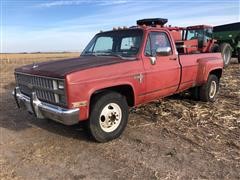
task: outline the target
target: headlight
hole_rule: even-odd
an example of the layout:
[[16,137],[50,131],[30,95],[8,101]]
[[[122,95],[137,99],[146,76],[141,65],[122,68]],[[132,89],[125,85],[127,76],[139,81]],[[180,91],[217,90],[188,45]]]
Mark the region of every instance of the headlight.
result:
[[66,105],[65,87],[65,81],[63,80],[53,80],[53,90],[54,94],[55,102],[63,105]]

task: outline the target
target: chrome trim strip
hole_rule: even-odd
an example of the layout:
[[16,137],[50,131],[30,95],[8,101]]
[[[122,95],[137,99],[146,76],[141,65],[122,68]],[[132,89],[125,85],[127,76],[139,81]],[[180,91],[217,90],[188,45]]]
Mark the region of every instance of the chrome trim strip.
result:
[[45,76],[38,75],[30,74],[20,72],[16,72],[15,70],[14,74],[20,74],[29,76],[42,77],[40,78],[52,79],[53,81],[53,79],[57,80],[61,80],[65,81],[65,79],[58,78]]

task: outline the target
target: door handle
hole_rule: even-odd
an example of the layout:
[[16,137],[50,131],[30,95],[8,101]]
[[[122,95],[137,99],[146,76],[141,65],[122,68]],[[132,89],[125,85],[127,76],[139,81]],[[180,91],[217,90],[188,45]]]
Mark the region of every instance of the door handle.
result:
[[169,58],[169,60],[177,60],[177,58],[176,57],[173,57]]

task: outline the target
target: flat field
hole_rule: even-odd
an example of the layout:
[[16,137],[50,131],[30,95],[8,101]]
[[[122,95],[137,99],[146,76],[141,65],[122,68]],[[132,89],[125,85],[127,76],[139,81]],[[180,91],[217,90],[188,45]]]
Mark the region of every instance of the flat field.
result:
[[121,138],[104,144],[94,143],[83,128],[82,124],[71,126],[65,126],[49,120],[38,120],[23,110],[17,108],[13,99],[10,94],[14,86],[13,69],[26,64],[48,60],[76,57],[80,53],[51,53],[49,54],[1,54],[0,80],[1,84],[0,89],[1,96],[0,107],[0,179],[240,179],[240,66],[234,58],[229,67],[224,70],[220,85],[220,91],[216,103],[206,103],[192,100],[186,93],[159,100],[131,109],[128,125]]

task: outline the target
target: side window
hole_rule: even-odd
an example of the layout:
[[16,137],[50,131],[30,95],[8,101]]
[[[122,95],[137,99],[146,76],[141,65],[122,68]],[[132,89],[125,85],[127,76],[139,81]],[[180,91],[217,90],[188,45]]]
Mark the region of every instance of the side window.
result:
[[212,39],[213,32],[211,28],[207,29],[205,31],[205,36],[206,40]]
[[187,40],[199,39],[203,37],[203,32],[204,34],[203,30],[188,30],[187,33]]
[[148,38],[145,50],[145,55],[148,56],[155,56],[156,52],[157,49],[159,48],[168,47],[172,49],[170,43],[168,36],[167,37],[166,33],[160,32],[151,32]]
[[105,52],[112,51],[113,43],[113,38],[109,37],[100,37],[98,38],[97,38],[94,48],[93,52]]
[[187,32],[187,36],[186,40],[190,40],[198,38],[196,37],[195,36],[195,30],[188,30]]

